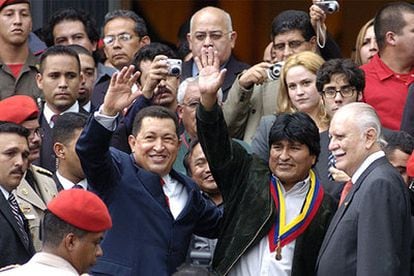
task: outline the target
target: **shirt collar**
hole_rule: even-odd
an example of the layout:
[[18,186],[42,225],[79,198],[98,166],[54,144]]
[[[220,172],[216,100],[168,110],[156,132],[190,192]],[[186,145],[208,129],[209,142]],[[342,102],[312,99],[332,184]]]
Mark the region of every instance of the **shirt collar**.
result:
[[373,153],[366,158],[352,176],[352,183],[356,183],[358,179],[362,174],[373,162],[382,157],[386,155],[385,154],[383,151],[378,151],[374,153]]
[[[49,126],[53,127],[53,124],[51,123],[51,119],[53,115],[56,115],[50,108],[48,105],[47,101],[46,104],[45,103],[44,108],[43,113],[46,120],[49,125]],[[77,101],[72,105],[72,106],[63,112],[62,112],[58,115],[63,114],[69,112],[75,112],[75,113],[79,112],[79,105]]]
[[83,189],[87,190],[87,183],[86,179],[84,179],[77,183],[74,183],[69,180],[61,175],[58,170],[57,172],[56,170],[56,176],[63,187],[66,190],[72,189],[75,184],[79,185],[83,187]]

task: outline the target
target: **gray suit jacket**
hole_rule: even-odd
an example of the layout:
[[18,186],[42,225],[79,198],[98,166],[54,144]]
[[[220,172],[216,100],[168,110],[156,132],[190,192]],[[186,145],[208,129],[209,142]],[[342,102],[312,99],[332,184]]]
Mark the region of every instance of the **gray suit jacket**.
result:
[[411,226],[410,209],[408,195],[402,179],[398,172],[390,165],[386,158],[382,157],[373,162],[362,174],[352,188],[333,218],[326,234],[320,250],[316,267],[318,276],[341,276],[360,275],[367,276],[371,275],[379,276],[386,275],[401,276],[410,275],[410,254]]

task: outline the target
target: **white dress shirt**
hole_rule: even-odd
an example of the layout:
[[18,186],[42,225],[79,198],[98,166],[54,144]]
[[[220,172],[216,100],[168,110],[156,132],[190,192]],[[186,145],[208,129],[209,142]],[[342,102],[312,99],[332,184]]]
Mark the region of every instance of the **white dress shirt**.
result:
[[[55,115],[56,115],[50,108],[47,103],[44,106],[43,114],[47,122],[52,129],[54,125],[54,124],[51,120],[52,116]],[[80,108],[78,102],[76,101],[72,106],[63,112],[58,115],[63,114],[69,112],[73,112],[78,113]]]
[[[268,235],[265,235],[258,244],[242,255],[240,259],[230,271],[229,276],[264,276],[268,275],[287,276],[291,275],[295,246],[295,240],[286,245],[281,248],[282,260],[276,260],[275,257],[276,252],[270,252]],[[282,184],[281,187],[282,193],[285,201],[286,219],[286,224],[287,224],[300,214],[303,205],[310,186],[310,176],[308,178],[294,185],[289,191],[286,192]]]
[[69,180],[61,175],[58,170],[57,172],[56,170],[56,176],[61,184],[63,186],[64,190],[68,190],[73,188],[73,186],[78,185],[83,186],[81,187],[86,191],[88,186],[87,181],[88,180],[84,179],[77,183],[74,183]]

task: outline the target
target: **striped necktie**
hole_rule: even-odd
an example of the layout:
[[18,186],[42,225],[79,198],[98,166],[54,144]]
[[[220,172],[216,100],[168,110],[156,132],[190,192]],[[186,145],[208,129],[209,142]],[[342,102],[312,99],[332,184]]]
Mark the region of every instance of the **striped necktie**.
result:
[[22,216],[17,202],[13,194],[11,192],[9,195],[8,201],[10,205],[13,215],[15,218],[22,236],[26,247],[30,246],[29,245],[29,238],[24,226],[24,222]]
[[330,152],[329,151],[328,160],[328,179],[332,181],[336,181],[335,180],[332,175],[329,171],[330,168],[333,167],[335,168],[336,167],[335,164],[336,163],[334,155]]

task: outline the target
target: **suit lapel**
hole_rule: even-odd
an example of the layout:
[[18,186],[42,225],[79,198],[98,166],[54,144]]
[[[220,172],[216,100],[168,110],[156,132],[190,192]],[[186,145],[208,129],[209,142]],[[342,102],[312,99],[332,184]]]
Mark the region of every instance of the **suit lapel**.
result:
[[[13,214],[11,210],[11,208],[8,202],[5,198],[3,194],[0,191],[0,212],[4,214],[3,215],[9,222],[19,238],[22,244],[30,254],[31,251],[30,248],[27,248],[25,244],[24,240],[21,234],[19,227]],[[23,217],[25,228],[27,228],[27,222]],[[29,241],[29,247],[30,247],[31,240],[30,238],[30,234],[28,234],[30,240]]]
[[56,173],[54,173],[52,177],[56,184],[57,191],[59,192],[64,189],[63,186],[56,175]]
[[327,245],[329,242],[339,223],[346,212],[348,208],[352,201],[355,194],[360,188],[364,180],[372,171],[372,170],[385,161],[385,157],[381,157],[373,162],[368,167],[361,175],[353,186],[342,205],[338,209],[331,222],[322,244],[320,250],[316,265],[318,265],[320,258],[323,254],[325,250]]
[[137,172],[137,177],[141,182],[141,183],[144,187],[161,206],[165,207],[169,210],[161,184],[161,178],[157,175],[153,173],[151,173],[142,169],[138,169]]

